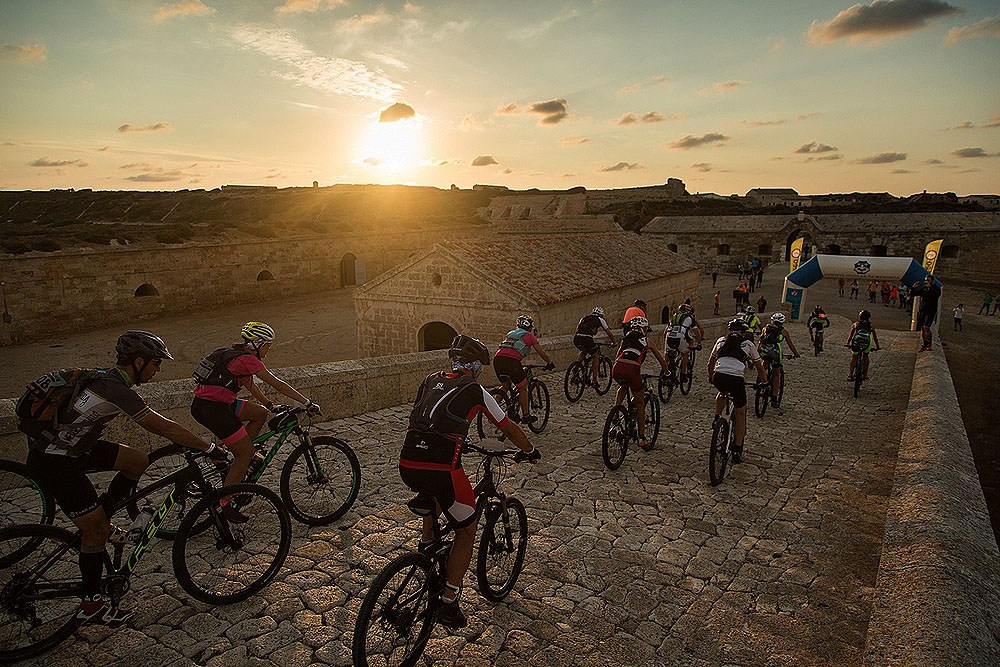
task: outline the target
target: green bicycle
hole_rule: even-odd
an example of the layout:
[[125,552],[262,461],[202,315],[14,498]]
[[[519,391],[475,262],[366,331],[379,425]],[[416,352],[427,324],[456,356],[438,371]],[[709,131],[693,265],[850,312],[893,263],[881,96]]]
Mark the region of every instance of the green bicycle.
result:
[[[639,439],[637,410],[632,392],[627,390],[625,404],[612,407],[607,416],[603,432],[602,445],[602,456],[607,469],[616,470],[622,465],[629,446],[638,444]],[[648,383],[649,378],[657,376],[642,374],[644,394],[643,400],[646,443],[644,451],[652,450],[660,430],[660,412],[659,403]]]

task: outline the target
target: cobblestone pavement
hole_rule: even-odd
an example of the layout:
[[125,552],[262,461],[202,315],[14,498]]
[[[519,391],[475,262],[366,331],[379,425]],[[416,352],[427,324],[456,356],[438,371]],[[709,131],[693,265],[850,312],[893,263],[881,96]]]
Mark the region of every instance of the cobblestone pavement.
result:
[[[530,536],[525,568],[511,596],[497,604],[482,599],[470,573],[463,599],[470,626],[454,634],[437,627],[420,665],[857,665],[861,662],[881,547],[884,517],[913,369],[914,334],[883,331],[883,351],[872,355],[872,378],[855,401],[846,380],[847,351],[831,344],[823,355],[790,361],[783,411],[770,411],[762,421],[750,416],[746,463],[734,467],[719,488],[708,485],[707,456],[713,400],[700,357],[693,391],[664,405],[662,430],[653,452],[631,451],[619,471],[605,470],[600,454],[600,433],[611,399],[588,391],[580,403],[568,406],[562,393],[562,373],[546,375],[554,410],[547,431],[533,440],[545,455],[539,464],[513,467],[504,487],[527,506]],[[392,556],[415,547],[419,523],[402,505],[410,495],[399,480],[395,462],[408,407],[402,406],[322,425],[322,429],[351,441],[361,460],[365,477],[358,503],[338,525],[313,529],[293,522],[293,550],[276,582],[244,603],[215,608],[191,600],[180,589],[170,568],[168,544],[158,544],[140,566],[127,602],[138,611],[128,629],[85,628],[44,657],[28,663],[50,667],[69,665],[267,665],[350,664],[350,643],[357,610],[370,581]],[[793,336],[807,349],[809,339],[802,325],[792,325]]]

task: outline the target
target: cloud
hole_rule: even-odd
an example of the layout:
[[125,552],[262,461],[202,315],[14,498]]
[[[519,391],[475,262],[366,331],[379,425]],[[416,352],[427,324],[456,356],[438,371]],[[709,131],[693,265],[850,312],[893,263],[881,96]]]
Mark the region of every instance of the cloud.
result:
[[957,149],[950,154],[955,157],[962,158],[994,157],[994,155],[988,153],[983,149],[979,147],[967,148]]
[[414,14],[418,14],[424,11],[424,7],[407,1],[404,5],[403,10],[408,13]]
[[232,38],[244,48],[255,50],[286,66],[291,71],[271,73],[276,77],[307,87],[338,95],[366,98],[389,102],[402,91],[402,86],[392,81],[383,72],[370,69],[363,63],[342,58],[331,58],[318,55],[306,47],[288,31],[264,25],[242,24],[231,31]]
[[206,5],[200,0],[182,0],[178,2],[161,6],[153,18],[154,21],[161,21],[177,17],[198,16],[207,16],[217,13],[216,9]]
[[420,167],[440,167],[448,165],[451,161],[447,160],[438,159],[431,157],[421,160]]
[[410,65],[389,54],[368,51],[363,55],[367,58],[379,61],[386,65],[400,69],[408,70]]
[[939,165],[944,164],[941,160],[935,159],[928,159],[923,161],[923,164],[930,165]]
[[410,106],[404,103],[397,102],[388,107],[380,112],[379,123],[389,123],[415,117],[415,110]]
[[919,173],[917,172],[906,169],[896,169],[891,172],[893,174],[906,174]]
[[808,120],[821,116],[822,114],[818,112],[812,112],[808,114],[800,114],[791,119],[783,118],[774,120],[740,121],[745,125],[752,127],[760,127],[782,125],[790,122]]
[[687,150],[708,144],[720,145],[726,141],[730,140],[731,137],[718,133],[708,133],[700,137],[689,135],[664,145],[667,147],[678,150]]
[[118,133],[145,132],[152,132],[170,129],[170,123],[166,122],[159,122],[152,125],[144,126],[139,126],[128,124],[121,125],[118,129]]
[[996,38],[1000,38],[1000,15],[987,18],[970,25],[951,28],[946,36],[945,43],[948,45],[952,45],[962,40],[975,38],[992,36]]
[[712,171],[712,165],[709,163],[695,163],[690,166],[696,169],[701,172],[707,172]]
[[815,142],[811,142],[799,146],[791,151],[794,154],[821,153],[837,151],[837,148],[832,146]]
[[629,163],[623,161],[610,166],[605,166],[598,169],[599,172],[611,172],[629,170],[644,169],[644,167],[637,163]]
[[968,169],[956,172],[960,174],[965,173],[978,173],[982,171],[981,169],[975,168],[971,168],[973,169]]
[[852,163],[859,164],[882,164],[906,160],[907,158],[907,153],[885,152],[883,153],[878,153],[852,160]]
[[827,155],[816,157],[813,156],[805,158],[804,162],[821,161],[834,161],[843,159],[843,155],[839,154],[833,154],[831,155]]
[[717,82],[710,88],[702,89],[697,91],[697,94],[702,95],[710,95],[714,94],[719,95],[734,91],[744,86],[748,82],[741,80],[732,80],[724,82]]
[[479,155],[471,161],[471,166],[476,167],[494,165],[500,165],[493,156],[489,155]]
[[29,45],[14,45],[7,43],[0,43],[0,62],[19,62],[44,61],[47,57],[47,48],[43,45],[39,44]]
[[284,4],[275,8],[275,12],[292,14],[309,12],[310,13],[322,10],[327,10],[335,8],[339,6],[348,4],[348,0],[284,0]]
[[558,98],[550,100],[532,103],[527,112],[541,114],[542,118],[540,119],[539,124],[557,124],[569,116],[568,109],[568,104],[566,100],[562,98]]
[[650,85],[664,85],[669,83],[672,81],[672,77],[668,77],[663,75],[654,75],[650,80]]
[[163,182],[178,181],[189,177],[180,170],[164,170],[160,170],[152,173],[144,173],[132,176],[126,177],[125,180],[136,182]]
[[686,114],[671,114],[668,116],[656,111],[651,111],[641,115],[631,112],[624,113],[616,122],[617,125],[629,125],[639,123],[656,123],[676,120],[680,120],[686,117]]
[[99,149],[96,149],[96,152],[106,152],[110,150],[110,146],[105,146]]
[[128,169],[132,169],[151,170],[156,168],[155,165],[149,163],[143,162],[136,163],[131,163],[120,166],[119,168],[124,170]]
[[989,123],[984,124],[979,126],[981,128],[995,128],[1000,127],[1000,113],[992,115]]
[[511,168],[506,168],[501,172],[504,174],[510,174],[514,173],[514,170]]
[[542,36],[560,23],[573,19],[581,14],[582,10],[575,8],[570,8],[565,10],[561,13],[547,20],[534,23],[514,32],[510,35],[510,39],[517,41],[524,42],[530,41]]
[[640,89],[642,85],[641,81],[632,85],[624,87],[620,89],[616,92],[616,95],[621,96],[634,92]]
[[379,158],[375,157],[368,157],[364,159],[363,158],[362,163],[369,166],[376,166],[380,165],[384,161]]
[[589,143],[592,141],[590,139],[579,135],[570,135],[563,137],[559,142],[564,145],[579,145]]
[[360,15],[356,14],[340,23],[341,28],[353,32],[360,32],[378,24],[391,20],[393,18],[384,7],[380,5],[373,13]]
[[520,112],[520,106],[516,103],[512,102],[498,108],[496,112],[498,114],[514,114]]
[[55,160],[51,160],[46,156],[44,156],[28,163],[29,166],[38,167],[62,167],[72,165],[76,165],[81,167],[90,166],[86,163],[79,159],[73,160],[65,160],[59,161]]
[[940,0],[875,0],[869,5],[857,4],[839,13],[829,21],[813,21],[806,34],[813,43],[822,45],[848,38],[853,45],[865,40],[877,42],[925,28],[929,19],[962,12],[962,10]]
[[972,129],[975,127],[974,124],[969,121],[965,121],[958,124],[954,129]]
[[483,130],[487,123],[479,121],[474,115],[468,114],[463,119],[459,127],[460,131]]

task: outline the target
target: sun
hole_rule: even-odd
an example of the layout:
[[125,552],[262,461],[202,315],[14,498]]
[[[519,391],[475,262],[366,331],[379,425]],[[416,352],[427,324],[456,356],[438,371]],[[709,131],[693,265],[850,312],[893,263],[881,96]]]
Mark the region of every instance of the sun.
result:
[[370,126],[360,142],[357,161],[375,168],[386,175],[404,175],[414,171],[418,167],[423,147],[421,123],[415,119],[405,119],[393,122],[375,122]]

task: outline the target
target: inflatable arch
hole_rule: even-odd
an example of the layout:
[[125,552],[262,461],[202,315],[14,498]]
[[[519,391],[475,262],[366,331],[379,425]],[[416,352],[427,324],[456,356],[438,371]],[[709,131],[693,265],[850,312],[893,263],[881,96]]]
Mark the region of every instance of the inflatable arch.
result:
[[[909,257],[874,257],[819,254],[811,258],[794,271],[786,276],[782,293],[782,303],[791,304],[791,320],[798,321],[805,313],[804,305],[808,287],[825,277],[865,280],[890,281],[911,286],[915,283],[922,280],[930,273],[916,260]],[[941,282],[935,279],[935,283],[941,287]]]

